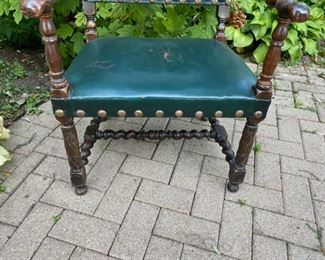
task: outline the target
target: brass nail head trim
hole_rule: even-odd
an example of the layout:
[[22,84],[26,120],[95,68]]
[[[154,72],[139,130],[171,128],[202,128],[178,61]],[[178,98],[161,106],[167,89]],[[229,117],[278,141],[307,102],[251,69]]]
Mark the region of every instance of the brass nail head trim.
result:
[[221,111],[216,111],[215,114],[216,119],[217,118],[221,118],[223,116],[223,112]]
[[138,117],[142,117],[143,116],[143,112],[140,110],[136,110],[134,113],[135,116]]
[[99,110],[97,114],[99,116],[97,117],[103,118],[107,117],[107,112],[104,110]]
[[178,109],[175,113],[175,117],[178,118],[182,117],[183,115],[183,111],[179,110]]
[[236,110],[235,116],[239,118],[242,117],[243,117],[244,114],[243,110],[238,110],[237,112]]
[[126,111],[124,110],[120,110],[117,112],[117,116],[120,117],[125,117],[126,115]]
[[198,111],[195,113],[195,117],[198,119],[202,119],[204,115],[202,111]]
[[255,115],[255,117],[259,119],[260,118],[264,115],[263,114],[261,111],[256,111],[254,115]]
[[155,116],[158,117],[164,117],[164,112],[162,110],[158,110],[155,112]]
[[55,116],[60,118],[64,116],[64,111],[61,109],[59,109],[55,111]]
[[76,116],[80,117],[84,117],[86,113],[85,112],[84,110],[78,109],[76,112]]
[[201,0],[195,0],[195,4],[201,4]]

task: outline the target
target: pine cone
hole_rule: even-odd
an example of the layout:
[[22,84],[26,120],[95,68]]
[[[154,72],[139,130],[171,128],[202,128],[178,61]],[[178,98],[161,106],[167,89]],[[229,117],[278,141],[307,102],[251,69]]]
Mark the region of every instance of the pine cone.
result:
[[233,12],[232,11],[228,20],[228,24],[231,26],[236,27],[234,28],[238,29],[242,28],[245,24],[246,20],[246,16],[242,10],[241,9],[239,5],[240,4],[236,4],[235,10]]

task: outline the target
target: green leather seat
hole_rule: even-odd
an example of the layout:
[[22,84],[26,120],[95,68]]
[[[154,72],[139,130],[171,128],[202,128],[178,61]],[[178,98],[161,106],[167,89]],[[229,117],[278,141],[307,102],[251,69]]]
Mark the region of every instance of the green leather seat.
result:
[[206,117],[214,116],[216,111],[222,111],[224,116],[234,117],[236,110],[243,110],[246,117],[257,111],[262,111],[265,115],[270,101],[256,99],[252,89],[256,82],[256,77],[241,59],[226,45],[218,41],[201,39],[162,39],[140,38],[118,38],[101,38],[86,44],[64,75],[72,87],[67,100],[60,100],[52,99],[54,109],[63,109],[66,115],[72,115],[79,109],[84,110],[87,116],[96,116],[98,110],[106,110],[109,116],[116,116],[118,110],[125,110],[128,116],[133,116],[135,110],[142,110],[145,116],[154,116],[157,110],[163,110],[166,116],[173,117],[176,110],[183,110],[183,116],[193,117],[196,111],[202,111]]

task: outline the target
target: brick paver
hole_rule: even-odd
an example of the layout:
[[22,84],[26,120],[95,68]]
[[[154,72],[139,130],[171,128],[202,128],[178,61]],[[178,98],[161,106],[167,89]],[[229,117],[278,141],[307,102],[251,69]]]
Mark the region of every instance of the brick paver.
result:
[[[131,260],[236,260],[241,259],[264,260],[319,260],[325,258],[325,236],[325,82],[319,75],[325,69],[312,66],[299,66],[291,67],[281,66],[276,75],[275,96],[267,117],[260,125],[256,140],[261,146],[261,151],[250,154],[246,178],[238,193],[231,193],[226,190],[228,166],[218,144],[211,140],[124,141],[98,141],[93,149],[87,169],[89,191],[85,196],[79,197],[75,195],[69,179],[69,169],[58,122],[53,117],[50,102],[41,105],[44,113],[38,116],[26,115],[11,127],[12,135],[5,145],[13,154],[13,160],[0,168],[0,184],[7,189],[0,193],[0,260],[20,259]],[[166,129],[193,129],[200,130],[209,127],[208,123],[189,118],[174,119],[160,118],[111,118],[101,126],[115,130]],[[221,119],[229,135],[229,140],[236,149],[245,120]],[[75,119],[78,134],[80,139],[90,118]],[[294,100],[303,102],[301,109],[295,108]],[[261,69],[253,64],[249,64],[253,70]]]

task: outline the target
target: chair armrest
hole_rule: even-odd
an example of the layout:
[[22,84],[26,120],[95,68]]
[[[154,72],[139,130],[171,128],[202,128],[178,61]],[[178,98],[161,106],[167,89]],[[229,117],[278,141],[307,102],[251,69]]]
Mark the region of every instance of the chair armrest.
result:
[[53,4],[54,1],[50,0],[23,0],[21,4],[21,10],[24,15],[28,17],[39,18],[45,13],[47,13],[51,12],[51,11]]
[[272,80],[274,72],[280,60],[281,56],[281,48],[285,39],[287,38],[288,34],[289,24],[292,22],[305,22],[309,17],[309,10],[308,6],[303,3],[296,3],[291,0],[266,0],[267,4],[277,9],[278,15],[278,23],[272,34],[272,39],[271,44],[265,58],[263,65],[263,69],[259,79],[258,79],[254,89],[255,94],[257,98],[270,100],[272,97]]
[[267,4],[272,7],[276,8],[278,13],[278,17],[281,19],[288,20],[291,22],[304,22],[308,20],[309,16],[309,10],[308,6],[304,3],[298,3],[294,2],[291,0],[267,0]]

